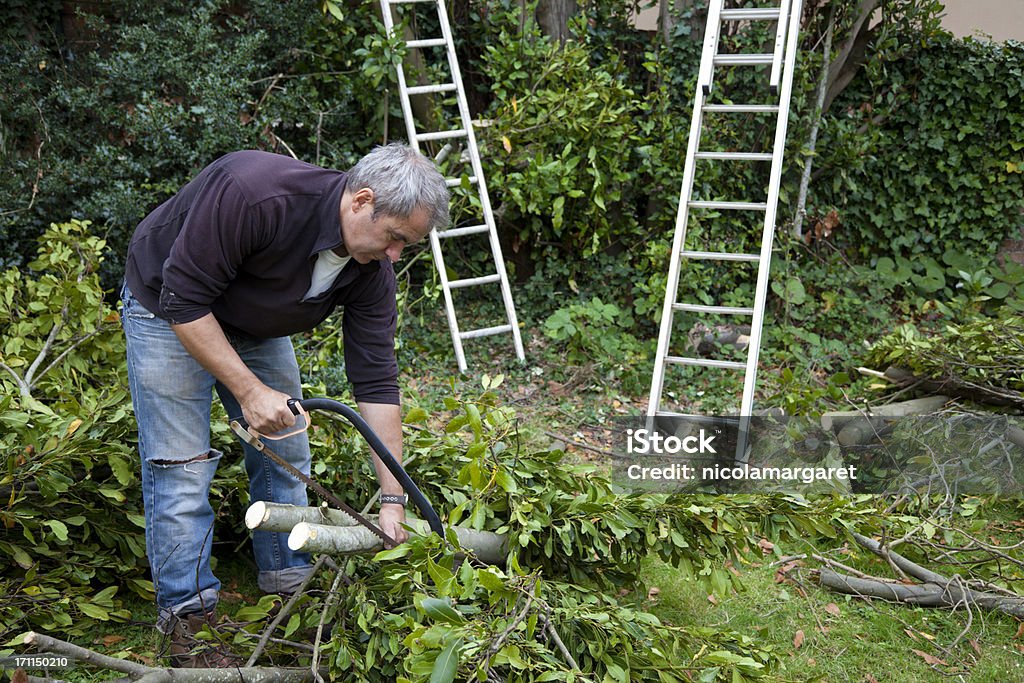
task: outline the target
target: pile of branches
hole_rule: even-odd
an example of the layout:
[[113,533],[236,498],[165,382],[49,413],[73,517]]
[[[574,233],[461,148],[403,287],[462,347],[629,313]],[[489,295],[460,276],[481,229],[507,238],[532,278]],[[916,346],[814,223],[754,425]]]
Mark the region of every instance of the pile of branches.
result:
[[884,376],[904,388],[915,388],[930,393],[948,395],[984,404],[1008,407],[1017,411],[1024,410],[1024,328],[1024,316],[1009,312],[996,318],[980,317],[965,323],[948,325],[940,334],[925,335],[910,324],[902,326],[873,345],[867,362],[876,367],[888,367]]

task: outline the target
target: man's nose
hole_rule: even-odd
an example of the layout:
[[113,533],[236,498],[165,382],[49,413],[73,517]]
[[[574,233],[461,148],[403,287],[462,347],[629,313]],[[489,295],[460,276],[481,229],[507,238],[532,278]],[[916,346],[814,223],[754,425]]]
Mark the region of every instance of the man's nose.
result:
[[393,264],[399,260],[402,249],[405,245],[400,242],[394,242],[385,249],[385,253]]

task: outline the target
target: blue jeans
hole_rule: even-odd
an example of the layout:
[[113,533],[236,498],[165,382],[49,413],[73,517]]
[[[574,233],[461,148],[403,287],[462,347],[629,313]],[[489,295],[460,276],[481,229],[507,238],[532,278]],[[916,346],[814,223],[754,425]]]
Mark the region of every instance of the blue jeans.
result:
[[[242,415],[237,399],[184,349],[169,324],[140,305],[126,285],[122,291],[121,321],[126,336],[129,385],[138,427],[148,555],[159,609],[157,628],[167,633],[173,616],[214,609],[221,584],[210,568],[214,513],[209,501],[210,486],[222,453],[210,447],[210,422],[213,391],[216,390],[229,417]],[[301,397],[300,375],[291,343],[288,337],[260,340],[227,338],[248,368],[266,385],[295,397]],[[310,571],[310,555],[289,550],[286,533],[256,531],[252,536],[261,589],[272,594],[294,592]],[[264,455],[243,443],[251,503],[262,500],[306,506],[306,488]],[[311,457],[306,432],[273,443],[274,452],[308,475]]]

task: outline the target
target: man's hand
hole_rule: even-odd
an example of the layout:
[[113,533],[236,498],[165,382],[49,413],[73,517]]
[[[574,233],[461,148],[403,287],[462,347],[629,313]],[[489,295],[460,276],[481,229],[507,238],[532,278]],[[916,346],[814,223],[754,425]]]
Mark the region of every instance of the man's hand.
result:
[[408,538],[408,533],[406,529],[401,526],[405,521],[405,510],[403,506],[395,504],[385,504],[380,507],[379,516],[379,526],[384,533],[400,544],[405,542]]
[[274,433],[285,429],[295,424],[296,418],[287,404],[291,397],[261,383],[253,387],[246,395],[237,397],[241,406],[243,414],[251,429],[265,435]]

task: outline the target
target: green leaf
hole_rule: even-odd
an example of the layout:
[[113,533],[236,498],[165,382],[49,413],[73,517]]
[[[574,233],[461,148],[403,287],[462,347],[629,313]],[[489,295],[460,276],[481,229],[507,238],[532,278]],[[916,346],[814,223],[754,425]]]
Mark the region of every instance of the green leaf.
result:
[[49,527],[55,536],[61,541],[67,541],[68,537],[68,530],[65,524],[57,520],[47,520],[44,524]]
[[502,579],[488,569],[480,569],[477,575],[480,585],[491,591],[499,591],[504,590],[505,584]]
[[480,410],[475,404],[469,403],[465,406],[470,427],[478,438],[482,436],[483,431]]
[[518,488],[515,481],[508,472],[508,471],[503,468],[499,468],[495,474],[495,481],[506,493],[514,493],[518,491]]
[[105,621],[109,620],[109,615],[106,609],[89,602],[81,602],[76,604],[84,614],[95,619]]
[[25,550],[17,546],[12,545],[11,548],[12,557],[16,563],[24,569],[29,569],[33,566],[33,562],[31,558]]
[[413,407],[406,415],[404,421],[407,424],[418,424],[426,421],[428,417],[428,413],[423,409],[419,407]]
[[435,620],[457,625],[465,624],[465,618],[453,606],[450,598],[442,598],[424,597],[417,605],[427,616]]
[[404,543],[394,548],[387,550],[383,550],[377,553],[374,557],[374,561],[381,562],[395,560],[407,556],[411,551],[410,546]]
[[119,586],[113,585],[115,586],[109,586],[99,592],[92,598],[92,602],[99,605],[108,605],[113,606],[112,598],[117,592]]
[[447,645],[438,656],[434,663],[430,679],[430,683],[450,683],[454,681],[459,663],[459,651],[463,644],[463,638],[459,637]]
[[297,631],[301,624],[301,618],[299,614],[293,614],[287,623],[283,637],[286,639],[288,638]]
[[336,2],[332,0],[324,0],[324,9],[332,15],[337,21],[342,22],[344,21],[344,15]]

